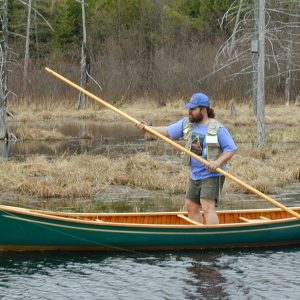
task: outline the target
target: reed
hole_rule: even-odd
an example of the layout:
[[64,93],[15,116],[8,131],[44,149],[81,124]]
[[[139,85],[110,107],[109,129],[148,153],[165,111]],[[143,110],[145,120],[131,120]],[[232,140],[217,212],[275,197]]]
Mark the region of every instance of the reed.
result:
[[27,140],[48,141],[57,141],[66,140],[67,138],[66,136],[59,132],[54,128],[50,129],[46,128],[36,127],[33,128],[28,126],[20,126],[16,128],[15,134],[18,139],[23,140]]
[[[171,193],[179,193],[183,191],[185,187],[187,176],[186,170],[178,167],[169,162],[160,161],[156,161],[147,154],[138,154],[134,156],[126,159],[122,158],[117,160],[101,156],[96,156],[82,155],[65,158],[61,158],[50,160],[40,156],[35,156],[28,158],[25,162],[9,161],[0,163],[1,168],[0,179],[0,190],[4,192],[12,191],[44,198],[55,197],[88,197],[93,196],[105,190],[111,185],[128,185],[141,187],[149,189],[156,189],[165,190]],[[170,182],[170,175],[172,179]]]
[[[112,185],[123,185],[142,188],[150,190],[163,190],[171,194],[185,193],[189,174],[188,168],[183,167],[178,156],[165,157],[160,154],[156,156],[145,153],[139,153],[130,157],[122,156],[117,158],[112,157],[85,155],[58,158],[50,160],[40,156],[33,156],[22,162],[16,161],[1,161],[0,166],[0,191],[5,192],[13,192],[45,198],[58,197],[91,197],[106,190]],[[273,147],[269,149],[251,149],[246,145],[240,145],[238,152],[229,164],[231,173],[265,193],[277,193],[284,185],[299,181],[300,173],[300,151],[298,145],[289,145],[280,149]],[[225,186],[225,192],[248,192],[227,179]]]
[[[255,188],[267,194],[274,193],[278,193],[283,186],[299,181],[300,150],[297,144],[293,144],[285,146],[283,144],[281,149],[277,147],[273,147],[270,149],[251,149],[246,145],[241,145],[238,152],[230,162],[230,166],[233,174],[248,183]],[[225,188],[226,191],[235,192],[246,192],[239,186],[234,183],[227,180]]]
[[[146,141],[145,153],[140,153],[129,157],[125,156],[115,157],[84,155],[68,157],[60,157],[51,160],[37,156],[31,157],[22,162],[18,161],[0,162],[0,191],[5,192],[16,192],[26,195],[32,195],[43,198],[60,197],[90,197],[107,190],[110,185],[126,185],[153,190],[163,190],[173,194],[185,192],[188,178],[188,169],[182,166],[177,151],[160,141]],[[265,193],[277,193],[284,185],[299,181],[300,175],[300,150],[298,144],[300,140],[300,110],[293,107],[268,105],[266,109],[267,141],[275,143],[268,148],[259,149],[255,148],[256,138],[256,129],[255,120],[250,106],[245,104],[237,104],[235,117],[230,114],[229,104],[216,102],[215,108],[218,119],[228,127],[239,146],[239,151],[229,163],[231,173]],[[112,112],[95,105],[90,104],[86,109],[78,111],[70,99],[57,103],[57,99],[50,99],[42,104],[25,102],[15,103],[11,110],[15,113],[14,121],[18,121],[16,128],[16,133],[19,138],[26,140],[65,140],[65,136],[57,131],[51,122],[47,125],[37,125],[39,120],[87,119],[91,120],[112,121],[119,120],[118,116]],[[122,110],[140,120],[150,121],[155,125],[167,125],[186,115],[184,107],[184,100],[168,101],[164,107],[160,106],[154,101],[145,98],[137,100],[134,104],[122,104]],[[234,183],[227,180],[225,186],[225,191],[232,192],[239,192],[244,191]],[[93,139],[91,133],[85,133],[81,138]]]
[[[114,113],[94,103],[90,103],[84,110],[76,110],[77,99],[70,100],[69,98],[61,99],[58,103],[50,99],[47,105],[45,101],[40,104],[36,104],[29,101],[25,101],[18,104],[17,102],[11,103],[9,109],[15,113],[13,120],[18,121],[28,121],[65,119],[67,118],[76,119],[106,120],[111,121],[121,118]],[[172,99],[167,102],[165,106],[158,105],[154,99],[141,98],[130,104],[123,104],[118,106],[126,113],[140,120],[151,121],[157,125],[173,122],[186,115],[187,111],[183,108],[186,100],[180,99]],[[243,103],[249,100],[244,101],[236,105],[236,114],[233,116],[227,102],[215,101],[213,106],[216,112],[217,118],[226,125],[235,127],[239,126],[250,126],[255,128],[256,120],[252,112],[251,106]],[[285,126],[299,126],[300,110],[293,105],[288,106],[280,105],[266,105],[266,125]]]

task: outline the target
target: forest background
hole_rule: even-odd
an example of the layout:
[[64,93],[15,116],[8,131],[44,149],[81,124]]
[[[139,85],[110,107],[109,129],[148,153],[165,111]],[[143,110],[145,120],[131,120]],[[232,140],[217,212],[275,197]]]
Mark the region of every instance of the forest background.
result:
[[[154,99],[163,105],[171,99],[187,99],[192,92],[200,90],[210,95],[213,99],[226,100],[234,99],[244,102],[251,98],[252,88],[252,73],[248,72],[242,76],[235,76],[229,80],[226,75],[241,71],[244,62],[238,59],[230,67],[214,73],[217,53],[221,46],[232,35],[236,13],[223,18],[224,13],[234,5],[238,5],[238,1],[221,0],[86,0],[87,44],[91,76],[101,85],[102,91],[96,84],[90,83],[88,89],[115,104],[142,98]],[[33,0],[30,46],[30,58],[26,96],[32,100],[41,102],[50,97],[55,99],[75,97],[76,92],[66,88],[63,84],[49,79],[49,75],[45,73],[43,67],[48,66],[79,83],[80,69],[82,34],[82,19],[81,4],[73,0]],[[9,44],[11,51],[11,61],[8,88],[17,95],[22,95],[22,75],[27,16],[27,8],[23,1],[10,0],[8,4]],[[270,77],[266,82],[266,103],[283,103],[285,84],[285,73]],[[294,100],[300,90],[296,72],[291,83],[291,96]],[[266,64],[266,75],[274,74],[274,66]],[[250,12],[245,8],[241,13],[240,19]],[[252,1],[244,0],[244,5],[251,5]],[[269,6],[276,5],[275,1],[269,1]],[[245,25],[250,28],[255,27],[253,23]],[[215,74],[205,78],[210,73]]]

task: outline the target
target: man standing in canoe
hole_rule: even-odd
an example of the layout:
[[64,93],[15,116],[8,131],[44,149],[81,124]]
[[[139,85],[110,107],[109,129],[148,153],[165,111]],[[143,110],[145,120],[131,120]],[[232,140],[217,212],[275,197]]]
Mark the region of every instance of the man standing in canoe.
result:
[[[155,130],[167,137],[176,140],[183,138],[185,141],[185,147],[196,154],[209,161],[209,166],[207,167],[197,160],[186,155],[184,158],[185,164],[190,166],[190,179],[186,195],[186,200],[185,204],[188,212],[188,216],[196,222],[203,223],[202,216],[200,212],[202,208],[206,224],[218,224],[219,222],[215,208],[220,200],[220,195],[224,182],[224,176],[214,171],[219,167],[226,170],[226,163],[234,154],[237,148],[229,132],[221,123],[216,120],[214,111],[210,106],[210,100],[208,96],[202,93],[194,93],[185,107],[188,111],[188,116],[167,127],[151,127]],[[138,127],[143,130],[145,125],[139,123]]]

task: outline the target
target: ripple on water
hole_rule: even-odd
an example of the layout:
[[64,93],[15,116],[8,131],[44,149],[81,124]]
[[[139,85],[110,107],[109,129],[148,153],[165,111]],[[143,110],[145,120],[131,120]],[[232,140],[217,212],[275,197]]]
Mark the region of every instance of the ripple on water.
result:
[[300,295],[299,251],[296,247],[284,250],[280,249],[255,251],[201,252],[146,253],[136,252],[125,254],[117,254],[75,253],[71,254],[63,253],[57,254],[36,253],[29,255],[20,253],[14,254],[0,253],[0,283],[1,299],[130,299],[253,299],[298,299]]

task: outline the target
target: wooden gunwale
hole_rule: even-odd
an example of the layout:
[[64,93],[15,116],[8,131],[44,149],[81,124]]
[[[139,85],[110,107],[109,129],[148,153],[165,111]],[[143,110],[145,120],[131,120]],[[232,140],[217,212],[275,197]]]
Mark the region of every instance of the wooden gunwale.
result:
[[[259,222],[241,222],[225,224],[211,225],[206,225],[170,224],[154,224],[132,223],[106,222],[108,221],[98,222],[91,220],[75,219],[79,216],[86,217],[96,216],[100,217],[111,216],[123,216],[127,215],[134,216],[150,216],[186,214],[181,212],[172,212],[168,213],[163,212],[155,213],[132,213],[128,214],[124,213],[112,213],[114,214],[106,213],[90,213],[86,214],[76,213],[59,213],[35,210],[25,209],[16,207],[4,206],[0,205],[0,211],[21,214],[29,216],[52,220],[74,223],[93,225],[99,227],[103,226],[122,227],[149,228],[168,228],[177,229],[188,228],[186,229],[195,228],[207,229],[214,228],[248,227],[272,224],[278,224],[293,221],[298,221],[297,218],[293,217],[281,219],[269,220],[263,220]],[[276,209],[237,210],[223,211],[219,211],[218,214],[235,213],[240,214],[252,212],[269,213],[275,213],[281,209]],[[300,207],[290,209],[296,210],[300,210]]]

